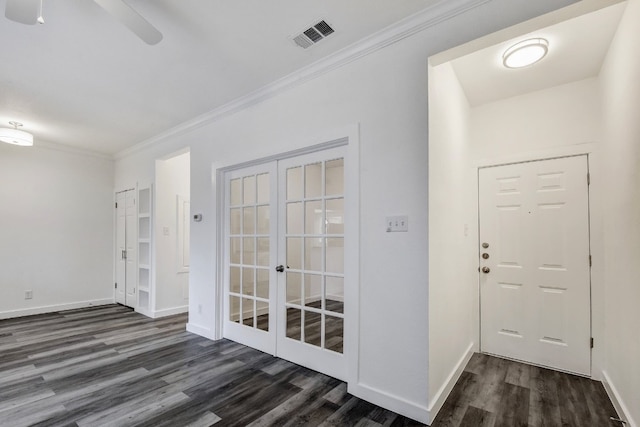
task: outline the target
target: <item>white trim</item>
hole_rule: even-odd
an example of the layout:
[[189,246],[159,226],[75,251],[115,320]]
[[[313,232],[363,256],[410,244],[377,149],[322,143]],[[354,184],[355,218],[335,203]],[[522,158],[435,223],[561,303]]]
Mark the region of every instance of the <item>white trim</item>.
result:
[[158,143],[171,137],[181,135],[199,128],[241,111],[249,107],[274,97],[285,91],[314,79],[324,74],[341,67],[438,24],[489,2],[491,0],[442,0],[378,32],[279,79],[232,101],[128,148],[118,152],[114,156],[115,160],[126,157]]
[[572,156],[585,155],[597,152],[600,148],[598,143],[589,142],[561,147],[555,147],[503,156],[498,156],[484,159],[472,160],[472,168],[479,168],[534,161],[563,157],[568,157]]
[[214,331],[206,327],[202,326],[192,323],[187,323],[186,328],[187,331],[189,332],[215,341],[216,339]]
[[165,309],[152,311],[150,317],[155,318],[159,318],[188,312],[188,305],[183,305],[185,306],[181,306]]
[[423,423],[428,424],[433,420],[427,407],[407,400],[399,396],[394,395],[368,385],[362,383],[354,384],[348,383],[348,393],[369,402],[402,415]]
[[81,308],[106,305],[115,303],[114,298],[107,298],[105,299],[91,300],[78,302],[36,307],[0,312],[0,319],[6,319],[41,314],[56,312],[60,311],[77,309]]
[[619,417],[623,420],[627,422],[627,427],[639,427],[631,417],[630,412],[624,402],[617,389],[606,371],[602,371],[603,380],[602,382],[606,392],[610,399]]
[[467,349],[435,395],[429,404],[428,409],[431,417],[431,421],[435,418],[464,370],[464,369],[474,353],[475,342],[471,342]]

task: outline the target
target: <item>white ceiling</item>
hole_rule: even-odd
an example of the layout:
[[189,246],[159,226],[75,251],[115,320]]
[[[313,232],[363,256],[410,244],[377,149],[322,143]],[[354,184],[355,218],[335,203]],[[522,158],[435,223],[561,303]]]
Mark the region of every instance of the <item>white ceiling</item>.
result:
[[[3,50],[0,71],[0,126],[7,127],[10,120],[18,121],[39,140],[110,154],[116,153],[247,94],[372,34],[404,18],[443,0],[322,0],[127,0],[129,4],[164,34],[164,39],[156,46],[148,46],[91,0],[44,0],[44,25],[27,26],[4,18],[5,0],[0,0],[0,38]],[[289,37],[316,23],[319,18],[325,19],[337,32],[307,51],[295,46]]]
[[[602,65],[618,25],[626,3],[620,3],[547,27],[500,44],[489,47],[450,61],[471,106],[475,106],[555,86],[598,76]],[[549,41],[549,52],[543,60],[531,66],[520,69],[507,69],[502,64],[502,53],[514,43],[533,37],[543,37]]]

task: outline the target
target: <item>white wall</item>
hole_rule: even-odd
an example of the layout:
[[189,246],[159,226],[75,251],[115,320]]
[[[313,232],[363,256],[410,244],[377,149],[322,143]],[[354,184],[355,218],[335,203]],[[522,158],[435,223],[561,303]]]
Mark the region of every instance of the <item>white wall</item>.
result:
[[606,208],[604,224],[605,255],[606,311],[606,356],[605,379],[624,408],[633,427],[640,424],[640,341],[638,333],[640,326],[640,311],[638,307],[640,300],[640,68],[640,56],[637,49],[640,41],[640,0],[629,0],[624,14],[602,70],[601,77],[604,126],[604,142],[607,147],[605,158],[605,195],[603,204]]
[[449,62],[429,69],[429,266],[429,400],[434,411],[439,409],[472,350],[477,347],[476,328],[478,323],[477,272],[477,220],[475,200],[473,194],[474,171],[470,164],[469,103]]
[[190,153],[188,152],[165,160],[156,161],[155,180],[155,224],[154,228],[155,270],[155,281],[153,287],[153,315],[158,316],[187,311],[188,305],[188,294],[189,274],[178,270],[178,217],[177,196],[182,196],[189,200],[190,194]]
[[[435,53],[573,1],[550,1],[515,3],[509,0],[493,0],[446,21],[433,20],[425,30],[255,105],[192,131],[168,137],[160,143],[117,162],[116,181],[121,184],[150,178],[154,159],[187,146],[191,147],[191,204],[193,213],[203,213],[203,222],[192,225],[189,330],[214,337],[216,328],[216,199],[213,169],[302,147],[318,141],[316,136],[358,123],[360,131],[360,265],[360,318],[351,320],[360,326],[358,369],[349,373],[350,390],[366,399],[423,421],[429,421],[428,338],[427,188],[428,183],[427,58]],[[406,214],[409,218],[409,233],[386,233],[384,216]],[[463,2],[442,2],[454,6]]]
[[[112,302],[114,297],[113,267],[114,251],[114,225],[113,161],[101,158],[38,147],[37,140],[35,147],[22,147],[0,144],[0,282],[0,317],[11,317]],[[33,300],[24,300],[24,290],[33,290]]]

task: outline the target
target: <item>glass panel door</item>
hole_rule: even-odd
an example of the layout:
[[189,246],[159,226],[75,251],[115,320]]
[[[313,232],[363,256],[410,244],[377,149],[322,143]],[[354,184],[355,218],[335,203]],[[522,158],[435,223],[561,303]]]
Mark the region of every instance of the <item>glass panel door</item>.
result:
[[344,200],[344,148],[337,148],[281,161],[279,163],[280,208],[279,259],[287,261],[284,270],[279,276],[278,335],[278,355],[292,361],[338,378],[344,378],[346,370],[344,358],[344,231],[345,227]]
[[234,340],[275,355],[275,331],[276,323],[273,315],[276,297],[274,265],[276,261],[275,238],[277,208],[276,199],[277,184],[276,162],[272,162],[268,164],[232,171],[225,174],[225,293],[224,336]]

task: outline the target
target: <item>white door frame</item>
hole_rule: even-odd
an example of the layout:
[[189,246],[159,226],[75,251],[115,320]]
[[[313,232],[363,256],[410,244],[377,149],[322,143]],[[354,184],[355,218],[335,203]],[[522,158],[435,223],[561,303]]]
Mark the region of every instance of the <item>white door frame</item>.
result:
[[346,146],[345,167],[345,190],[349,195],[345,208],[345,221],[350,224],[345,231],[345,277],[349,278],[345,285],[345,312],[349,312],[349,320],[345,321],[344,332],[344,354],[347,366],[347,381],[350,385],[358,382],[359,339],[360,261],[360,227],[358,226],[360,217],[360,170],[359,125],[354,125],[328,132],[310,139],[298,149],[280,152],[257,159],[246,159],[240,158],[235,161],[212,164],[212,175],[214,182],[214,198],[216,202],[216,255],[215,312],[214,339],[223,338],[224,290],[225,208],[225,183],[224,176],[226,172],[237,169],[298,156],[335,147]]
[[[487,160],[476,162],[474,166],[476,173],[476,210],[478,226],[477,233],[476,247],[478,258],[478,265],[481,266],[480,251],[481,244],[480,237],[480,181],[479,177],[481,168],[497,167],[523,163],[551,160],[572,157],[585,156],[587,163],[587,174],[591,177],[591,166],[592,156],[596,149],[595,144],[585,144],[590,148],[586,150],[576,149],[570,147],[548,150],[543,153],[535,154],[524,154],[516,155],[506,159],[493,161]],[[478,298],[478,309],[477,316],[478,324],[477,331],[478,351],[482,352],[482,317],[481,284],[481,275],[483,274],[478,266],[477,296]],[[593,229],[591,199],[592,198],[590,182],[587,187],[588,229],[588,248],[589,254],[592,254],[592,244]],[[591,267],[589,269],[589,282],[590,300],[589,298],[590,323],[589,328],[592,336],[597,335],[594,331],[594,308],[593,271]],[[590,377],[594,377],[594,349],[592,340],[591,353],[591,358]],[[581,375],[572,372],[570,374]]]

